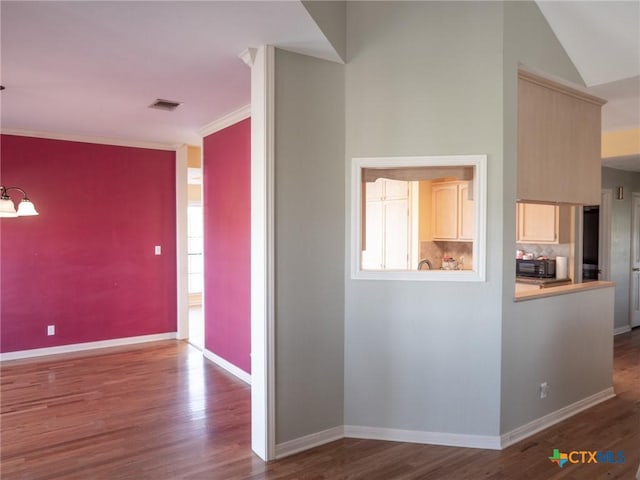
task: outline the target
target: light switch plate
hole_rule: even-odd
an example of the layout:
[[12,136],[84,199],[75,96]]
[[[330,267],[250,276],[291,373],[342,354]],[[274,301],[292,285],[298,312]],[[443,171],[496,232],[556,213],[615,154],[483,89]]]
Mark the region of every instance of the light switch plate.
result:
[[155,255],[161,255],[161,246],[157,245],[156,244],[154,251],[155,251]]

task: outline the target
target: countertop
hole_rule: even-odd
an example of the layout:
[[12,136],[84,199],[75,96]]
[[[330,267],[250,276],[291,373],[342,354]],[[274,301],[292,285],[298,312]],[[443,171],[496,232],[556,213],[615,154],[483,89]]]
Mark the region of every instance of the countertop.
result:
[[563,279],[549,278],[523,277],[516,276],[516,283],[536,285],[540,288],[547,288],[555,286],[566,285],[573,283],[570,278]]
[[516,283],[514,300],[516,302],[567,294],[596,289],[613,287],[616,283],[608,281],[595,281],[589,282],[542,288],[538,285],[521,283]]

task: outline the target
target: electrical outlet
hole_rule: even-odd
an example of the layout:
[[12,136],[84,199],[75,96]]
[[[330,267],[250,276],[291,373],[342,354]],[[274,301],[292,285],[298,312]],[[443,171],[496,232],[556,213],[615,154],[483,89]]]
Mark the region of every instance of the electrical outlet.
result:
[[52,336],[55,335],[55,325],[48,325],[47,328],[47,334],[48,336]]
[[549,386],[547,382],[544,382],[540,384],[539,391],[540,395],[540,399],[543,399],[547,397],[549,390]]
[[155,246],[154,251],[155,255],[161,255],[161,246],[157,245],[159,246]]

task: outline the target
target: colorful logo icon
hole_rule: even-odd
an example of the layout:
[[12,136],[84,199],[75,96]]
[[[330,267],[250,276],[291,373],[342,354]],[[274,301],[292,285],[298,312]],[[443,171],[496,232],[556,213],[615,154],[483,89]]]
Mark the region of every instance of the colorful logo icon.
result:
[[556,463],[561,469],[568,461],[568,455],[565,453],[561,453],[558,448],[553,450],[553,455],[550,457],[548,457],[551,462]]
[[553,449],[553,455],[548,457],[551,462],[557,464],[561,469],[566,463],[575,464],[585,464],[612,463],[612,464],[625,462],[625,456],[623,451],[614,452],[609,450],[605,451],[589,450],[577,450],[567,453],[563,453],[558,449]]

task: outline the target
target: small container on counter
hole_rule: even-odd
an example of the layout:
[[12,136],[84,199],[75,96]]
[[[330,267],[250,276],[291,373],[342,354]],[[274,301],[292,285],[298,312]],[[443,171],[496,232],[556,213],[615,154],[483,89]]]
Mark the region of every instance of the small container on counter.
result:
[[568,279],[568,258],[565,256],[556,256],[555,260],[556,264],[556,279]]

